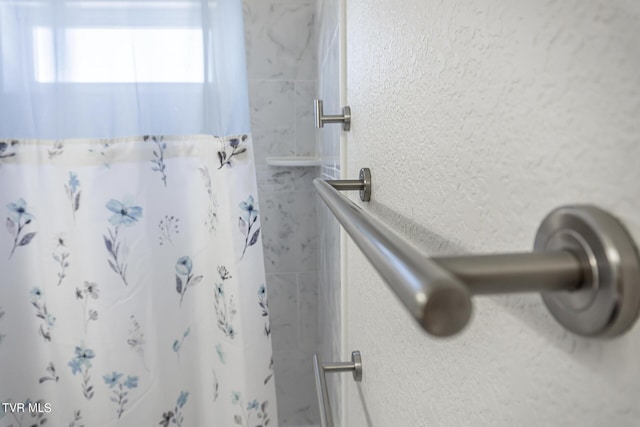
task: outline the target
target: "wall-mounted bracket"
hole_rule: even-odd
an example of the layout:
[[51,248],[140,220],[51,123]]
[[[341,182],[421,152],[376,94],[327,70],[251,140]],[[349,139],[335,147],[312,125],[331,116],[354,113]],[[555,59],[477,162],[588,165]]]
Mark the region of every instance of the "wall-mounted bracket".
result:
[[323,100],[314,100],[314,106],[315,128],[323,128],[325,123],[342,123],[342,127],[345,132],[350,130],[351,115],[351,111],[349,106],[343,107],[342,111],[342,115],[324,115],[323,110]]
[[361,168],[359,174],[359,180],[327,180],[326,182],[338,191],[342,191],[359,190],[361,202],[369,202],[371,198],[371,193],[372,189],[370,168]]
[[363,372],[361,355],[359,351],[352,351],[351,362],[344,362],[320,364],[317,353],[313,357],[314,371],[316,383],[316,389],[319,406],[321,422],[322,427],[334,427],[334,424],[325,374],[327,373],[348,372],[352,372],[354,381],[361,382]]
[[534,245],[534,252],[553,251],[565,251],[573,254],[579,261],[582,267],[583,277],[580,288],[572,291],[542,293],[543,301],[555,319],[566,328],[578,335],[608,337],[620,335],[634,324],[640,311],[640,269],[638,252],[631,236],[617,219],[605,211],[592,206],[568,206],[554,210],[544,219],[537,233]]

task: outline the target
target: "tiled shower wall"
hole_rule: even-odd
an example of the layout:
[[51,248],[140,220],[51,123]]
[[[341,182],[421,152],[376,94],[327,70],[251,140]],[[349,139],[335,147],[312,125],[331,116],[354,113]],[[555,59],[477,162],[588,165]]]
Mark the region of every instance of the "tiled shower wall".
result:
[[254,142],[267,281],[274,359],[274,376],[278,401],[279,427],[313,426],[319,424],[311,357],[318,349],[318,234],[315,195],[311,181],[318,175],[318,168],[288,168],[267,166],[266,161],[267,156],[316,156],[316,146],[312,104],[316,89],[315,0],[243,0],[252,134]]
[[[319,334],[321,359],[325,362],[347,360],[346,355],[341,354],[341,308],[340,245],[340,226],[328,209],[319,200],[318,211],[320,264],[319,279]],[[318,98],[323,99],[325,114],[340,114],[342,106],[340,102],[340,81],[339,77],[340,63],[339,0],[318,0],[316,26],[317,30]],[[340,149],[341,126],[331,125],[323,128],[319,131],[318,150],[323,160],[321,174],[324,179],[341,179]],[[337,426],[342,425],[342,413],[339,396],[342,378],[349,378],[334,374],[328,382],[334,419]]]

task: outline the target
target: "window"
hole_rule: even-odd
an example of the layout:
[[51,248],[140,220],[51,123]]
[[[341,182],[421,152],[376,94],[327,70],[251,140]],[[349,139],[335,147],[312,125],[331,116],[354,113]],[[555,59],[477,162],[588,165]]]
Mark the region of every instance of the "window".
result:
[[[34,63],[35,81],[42,83],[62,82],[75,83],[125,83],[129,82],[148,83],[203,83],[202,33],[201,29],[177,28],[68,28],[63,30],[56,50],[54,44],[53,29],[44,27],[36,27],[34,31]],[[58,57],[56,70],[54,55]]]
[[[0,78],[6,88],[14,87],[27,76],[37,83],[204,83],[204,62],[201,2],[193,0],[172,1],[167,0],[105,1],[94,0],[40,1],[25,1],[19,2],[0,0],[0,24],[3,28],[3,36],[0,40]],[[31,59],[24,62],[25,52]]]

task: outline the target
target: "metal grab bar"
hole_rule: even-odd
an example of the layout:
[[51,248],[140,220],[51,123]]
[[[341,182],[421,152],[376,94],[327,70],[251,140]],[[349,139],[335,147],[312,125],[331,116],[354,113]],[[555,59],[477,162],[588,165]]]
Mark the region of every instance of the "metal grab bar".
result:
[[[553,211],[543,220],[536,237],[533,253],[499,254],[429,258],[379,220],[370,215],[339,192],[334,186],[361,189],[365,181],[359,186],[350,180],[346,186],[341,186],[339,181],[327,181],[315,179],[314,184],[319,195],[343,227],[380,275],[426,332],[436,336],[450,336],[462,330],[470,319],[472,309],[471,295],[524,292],[542,292],[544,301],[553,316],[565,327],[578,334],[588,336],[616,336],[628,330],[636,320],[640,311],[640,260],[632,238],[620,222],[610,214],[596,207],[586,205],[562,207]],[[372,178],[367,171],[369,191]]]
[[326,373],[345,372],[352,372],[354,380],[359,383],[362,379],[362,362],[359,350],[352,353],[352,358],[351,362],[330,363],[321,365],[317,354],[314,354],[313,358],[317,397],[318,399],[321,422],[321,427],[334,427],[333,419],[328,390],[326,382]]

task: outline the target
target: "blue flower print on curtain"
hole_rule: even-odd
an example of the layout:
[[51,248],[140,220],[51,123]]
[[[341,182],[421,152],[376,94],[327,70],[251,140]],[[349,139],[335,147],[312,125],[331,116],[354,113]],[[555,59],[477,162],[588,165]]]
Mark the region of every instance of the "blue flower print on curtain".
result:
[[263,384],[267,385],[273,376],[273,372],[274,366],[273,357],[271,357],[269,365],[269,367],[268,367],[270,372],[268,374],[265,378],[263,382]]
[[102,161],[103,166],[108,169],[111,168],[112,157],[113,157],[112,148],[115,148],[109,143],[105,142],[94,147],[87,149],[88,153],[90,153],[92,157],[94,157],[98,160]]
[[218,343],[217,345],[216,343],[215,349],[219,359],[222,364],[226,364],[226,354],[223,349],[222,344]]
[[173,236],[179,234],[179,218],[172,215],[165,215],[163,219],[159,223],[158,227],[160,232],[159,241],[159,245],[162,246],[166,243],[173,245]]
[[59,234],[56,238],[56,248],[52,254],[52,258],[57,264],[59,268],[57,275],[57,286],[60,286],[66,277],[66,271],[70,264],[69,257],[71,255],[66,246],[66,239],[63,234]]
[[247,200],[240,203],[239,207],[244,211],[239,218],[239,227],[241,232],[245,238],[244,247],[241,257],[242,260],[248,247],[253,246],[258,240],[260,229],[258,227],[255,231],[251,231],[258,219],[258,211],[254,205],[254,198],[250,195]]
[[109,218],[109,222],[114,228],[107,228],[108,235],[103,235],[105,245],[108,252],[112,259],[107,260],[109,265],[114,272],[120,276],[124,284],[128,286],[126,275],[127,265],[123,254],[127,252],[122,242],[119,241],[119,232],[121,227],[130,227],[136,224],[141,217],[142,219],[143,209],[139,206],[135,206],[129,201],[122,202],[112,199],[106,204],[106,208],[114,214]]
[[[192,274],[193,264],[189,256],[185,256],[178,259],[175,267],[176,273],[176,289],[180,296],[180,305],[181,305],[185,294],[188,289],[195,286],[200,283],[204,276],[195,276]],[[180,277],[184,275],[184,279]]]
[[111,401],[116,403],[118,419],[120,419],[125,410],[125,405],[129,402],[128,396],[130,391],[138,386],[138,376],[127,376],[127,380],[122,380],[123,374],[114,371],[112,374],[103,376],[104,382],[108,385],[112,392]]
[[166,165],[164,161],[164,151],[167,147],[166,143],[163,136],[154,136],[146,135],[142,138],[146,141],[150,139],[156,144],[157,148],[153,150],[154,159],[150,160],[154,165],[152,167],[152,171],[161,173],[161,179],[165,187],[167,186]]
[[48,154],[48,158],[51,160],[56,158],[64,153],[64,142],[61,140],[56,140],[52,142],[51,148],[47,150]]
[[81,411],[77,409],[74,413],[73,420],[67,425],[70,427],[85,427],[84,424],[81,424],[82,418]]
[[47,366],[46,370],[47,374],[39,379],[39,383],[41,384],[45,382],[50,381],[58,382],[60,378],[59,377],[56,373],[56,369],[54,363],[50,362]]
[[0,160],[3,160],[12,157],[16,156],[16,152],[12,151],[13,147],[19,142],[16,140],[12,140],[10,141],[0,141]]
[[74,376],[78,373],[82,373],[82,389],[84,397],[89,401],[94,395],[93,387],[90,383],[91,378],[89,374],[89,371],[92,366],[91,361],[95,356],[94,351],[81,345],[75,347],[75,357],[67,364],[71,369]]
[[[261,404],[255,399],[247,404],[245,404],[239,392],[233,392],[231,398],[232,404],[237,405],[240,413],[234,415],[234,420],[236,424],[246,427],[266,427],[270,421],[268,414],[266,411],[268,406],[268,401],[265,401]],[[251,418],[255,413],[256,420],[252,422]]]
[[97,300],[99,297],[99,288],[97,283],[85,281],[83,290],[77,287],[75,293],[76,299],[84,301],[83,306],[83,320],[84,330],[86,334],[88,327],[90,321],[96,321],[98,318],[98,314],[97,310],[92,309],[88,310],[87,307],[90,296],[93,300]]
[[76,212],[79,210],[80,204],[81,192],[79,188],[80,187],[80,183],[75,172],[69,172],[69,178],[68,183],[65,184],[65,188],[68,198],[70,202],[74,223],[75,221]]
[[243,135],[239,138],[235,137],[228,139],[228,145],[221,141],[222,146],[220,151],[218,151],[218,158],[220,165],[218,169],[221,169],[225,166],[232,167],[232,158],[236,156],[246,152],[247,150],[246,146],[241,146],[241,142],[244,145],[248,137],[247,135]]
[[146,371],[149,371],[145,358],[144,351],[144,347],[146,343],[144,334],[141,326],[133,314],[130,316],[132,325],[129,331],[129,338],[127,339],[127,343],[130,349],[136,353],[139,356]]
[[206,165],[198,168],[208,194],[209,202],[205,225],[208,229],[211,234],[216,230],[218,219],[218,208],[219,206],[216,194],[214,194],[211,177],[209,171],[208,167]]
[[8,259],[11,259],[16,249],[19,247],[27,246],[35,236],[37,232],[31,232],[24,234],[25,228],[31,224],[34,218],[27,210],[27,204],[24,199],[21,198],[14,203],[10,203],[6,206],[10,212],[6,220],[6,226],[8,231],[14,238],[13,246]]
[[179,361],[180,358],[180,352],[182,348],[184,342],[187,337],[189,336],[191,328],[190,327],[185,330],[180,339],[178,339],[174,340],[172,347],[174,352],[175,352]]
[[189,393],[185,391],[181,391],[176,403],[176,405],[173,410],[168,411],[162,414],[162,418],[159,424],[164,427],[168,427],[175,424],[177,427],[181,427],[184,420],[184,416],[182,415],[181,411],[187,402],[188,397]]
[[231,279],[232,277],[225,266],[220,266],[218,269],[220,280],[221,281],[215,284],[214,298],[214,307],[216,312],[218,328],[228,337],[232,339],[236,337],[236,333],[232,323],[237,311],[233,297],[225,295],[225,281]]
[[269,310],[267,296],[267,292],[264,284],[260,286],[258,292],[258,303],[261,309],[261,316],[266,318],[264,328],[264,334],[269,337],[271,330],[269,316]]
[[43,300],[43,294],[40,288],[34,287],[30,292],[31,300],[31,304],[36,310],[36,317],[42,320],[39,330],[39,332],[45,341],[51,341],[51,328],[55,325],[56,318],[48,312],[46,305]]
[[213,399],[214,404],[217,400],[219,396],[219,392],[220,384],[217,376],[214,369],[213,371],[212,369],[213,379],[213,388],[214,392]]

